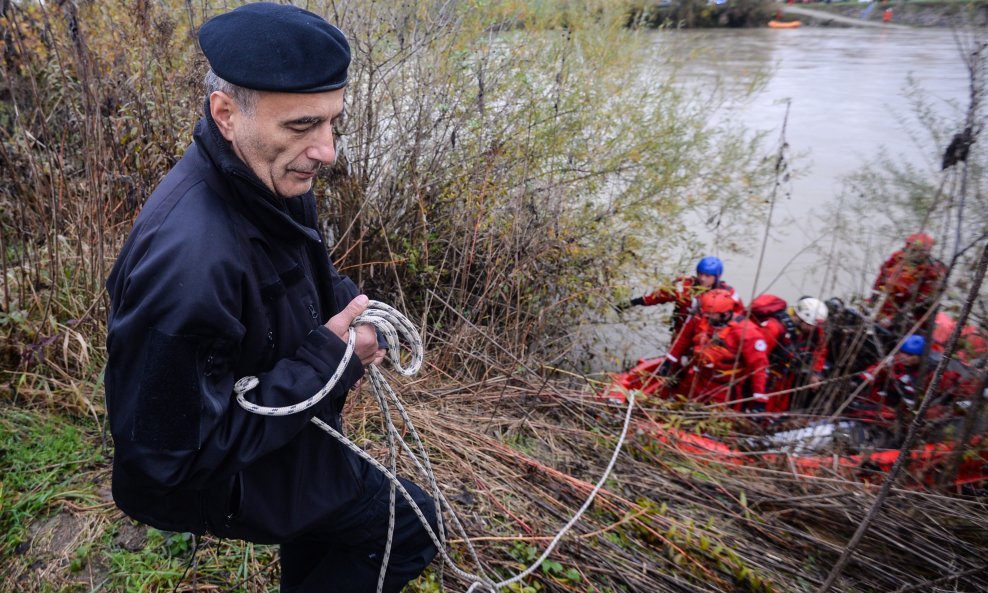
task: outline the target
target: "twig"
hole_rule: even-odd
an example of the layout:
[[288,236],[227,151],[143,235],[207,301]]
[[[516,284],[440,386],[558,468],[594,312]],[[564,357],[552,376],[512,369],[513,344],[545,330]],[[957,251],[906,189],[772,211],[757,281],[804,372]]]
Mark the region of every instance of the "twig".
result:
[[914,591],[930,591],[932,586],[957,578],[979,573],[988,570],[988,563],[959,572],[953,573],[931,580],[926,581],[913,585],[900,588],[894,593],[906,593]]
[[751,300],[754,300],[758,287],[758,282],[761,272],[770,231],[772,215],[774,210],[781,175],[788,167],[785,154],[789,146],[785,136],[791,104],[791,100],[786,99],[786,110],[780,135],[780,144],[774,167],[775,173],[775,180],[769,202],[769,210],[766,222],[765,229],[758,262],[752,287]]

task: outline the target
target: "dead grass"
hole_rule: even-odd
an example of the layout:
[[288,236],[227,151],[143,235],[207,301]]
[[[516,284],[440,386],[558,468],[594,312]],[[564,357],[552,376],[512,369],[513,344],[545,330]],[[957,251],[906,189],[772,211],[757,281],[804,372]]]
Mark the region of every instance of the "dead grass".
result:
[[[538,580],[551,590],[602,590],[671,591],[808,591],[819,585],[873,502],[877,487],[833,477],[807,478],[773,466],[744,467],[720,465],[684,454],[641,433],[629,441],[613,476],[589,513],[552,558],[564,567],[578,570],[582,580],[573,582],[542,570]],[[420,394],[412,409],[413,420],[430,446],[440,482],[477,533],[470,534],[487,564],[502,575],[520,571],[519,546],[531,546],[540,552],[582,502],[602,472],[620,428],[621,410],[602,408],[580,392],[560,388],[539,395],[533,387],[492,385],[436,396]],[[891,591],[983,566],[988,530],[984,499],[945,496],[932,492],[896,489],[839,584],[841,589]],[[984,575],[968,574],[954,581],[976,591],[988,586]],[[683,428],[703,428],[710,420],[700,417]],[[650,415],[661,420],[670,410],[657,408]],[[352,416],[365,418],[362,405],[354,407]]]

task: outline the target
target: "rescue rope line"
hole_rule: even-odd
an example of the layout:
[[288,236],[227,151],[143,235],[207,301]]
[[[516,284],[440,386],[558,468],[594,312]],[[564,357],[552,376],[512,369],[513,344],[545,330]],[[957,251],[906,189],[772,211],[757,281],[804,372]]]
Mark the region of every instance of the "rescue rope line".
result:
[[[467,593],[483,590],[493,593],[522,580],[537,570],[590,505],[610,475],[627,436],[634,406],[634,394],[628,394],[628,405],[622,430],[607,467],[581,507],[554,537],[541,556],[522,572],[506,580],[495,582],[485,571],[465,529],[449,502],[440,490],[424,445],[405,408],[376,365],[370,365],[367,370],[373,394],[381,410],[385,425],[389,451],[388,468],[338,431],[315,416],[309,420],[385,475],[390,480],[390,500],[389,531],[377,591],[382,592],[393,540],[396,494],[400,493],[408,503],[446,563],[461,577],[471,582]],[[366,311],[355,319],[349,329],[346,349],[338,367],[325,386],[308,399],[296,404],[280,407],[268,407],[249,402],[245,395],[260,384],[256,376],[246,376],[235,382],[234,389],[238,404],[250,413],[267,416],[287,416],[301,412],[318,404],[338,383],[353,354],[356,340],[355,326],[362,324],[372,325],[383,334],[388,344],[388,355],[397,373],[410,377],[420,370],[424,357],[423,345],[416,329],[404,315],[386,304],[371,300]],[[427,481],[437,508],[438,536],[410,494],[397,478],[397,443]],[[459,534],[480,574],[473,574],[457,566],[447,552],[443,512],[448,513],[455,529]],[[414,452],[392,421],[391,410],[392,405],[399,414],[419,453]],[[407,367],[401,363],[399,332],[407,344],[411,358]]]

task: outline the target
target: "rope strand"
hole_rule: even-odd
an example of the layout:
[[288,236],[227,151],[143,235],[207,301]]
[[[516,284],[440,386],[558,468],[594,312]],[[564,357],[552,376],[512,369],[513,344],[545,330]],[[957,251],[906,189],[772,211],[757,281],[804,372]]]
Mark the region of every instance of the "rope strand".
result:
[[[370,365],[367,370],[372,392],[380,407],[385,426],[389,451],[388,468],[338,431],[315,416],[310,421],[370,464],[388,478],[391,484],[390,499],[389,529],[377,591],[382,591],[393,540],[396,494],[400,494],[408,503],[439,552],[444,564],[448,564],[457,575],[471,583],[466,593],[482,590],[492,593],[522,580],[537,570],[590,505],[610,475],[627,436],[634,406],[634,395],[630,393],[623,427],[607,468],[579,510],[554,537],[541,556],[522,572],[506,580],[495,582],[485,571],[461,521],[439,488],[426,449],[407,412],[395,392],[375,365]],[[324,387],[307,399],[299,403],[280,407],[262,406],[248,401],[245,395],[260,384],[256,376],[246,376],[235,382],[234,389],[238,404],[251,413],[267,416],[285,416],[298,413],[317,405],[338,383],[353,354],[356,338],[355,325],[371,324],[381,332],[388,344],[388,356],[397,372],[407,377],[418,373],[424,358],[423,345],[416,329],[406,317],[389,305],[371,300],[366,311],[354,320],[349,330],[346,349],[338,367]],[[435,533],[421,509],[397,477],[397,443],[428,482],[430,491],[436,504],[439,534]],[[443,513],[449,514],[453,527],[459,534],[480,574],[473,574],[457,566],[448,553]],[[397,411],[418,452],[414,452],[398,430],[391,418],[391,407]],[[407,344],[410,356],[408,367],[401,364],[399,333]]]

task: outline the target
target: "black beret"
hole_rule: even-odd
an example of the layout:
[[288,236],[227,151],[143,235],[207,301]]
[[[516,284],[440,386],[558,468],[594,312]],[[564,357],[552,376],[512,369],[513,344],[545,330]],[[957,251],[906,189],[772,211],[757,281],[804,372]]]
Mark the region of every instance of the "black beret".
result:
[[213,71],[221,78],[233,84],[250,89],[301,93],[330,91],[344,87],[348,83],[347,72],[351,57],[349,44],[341,31],[316,14],[296,7],[266,2],[259,2],[242,6],[213,18],[203,24],[199,32],[199,43]]

